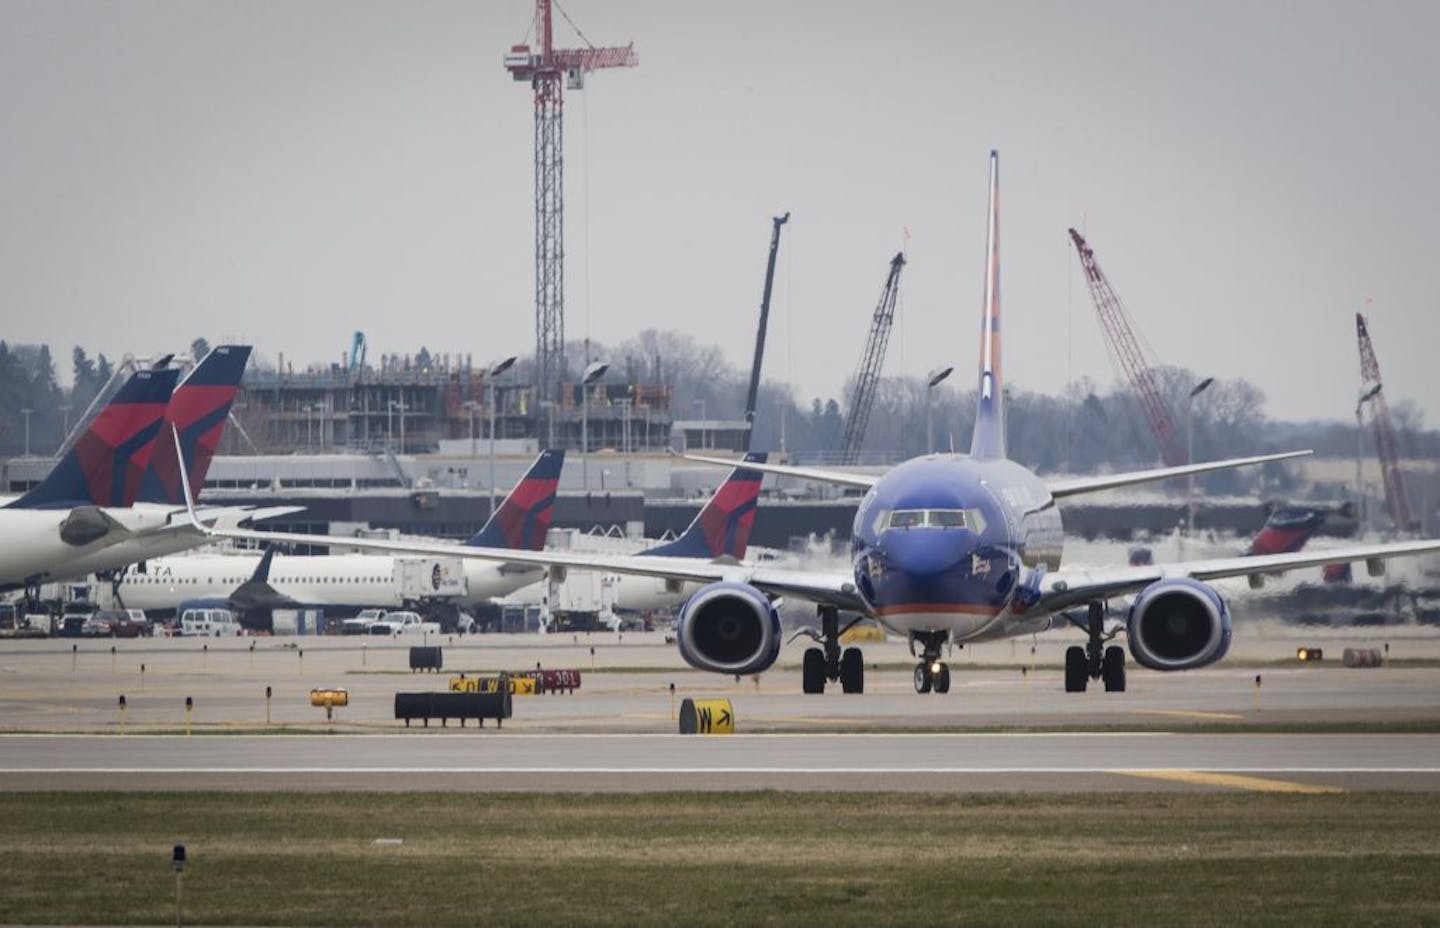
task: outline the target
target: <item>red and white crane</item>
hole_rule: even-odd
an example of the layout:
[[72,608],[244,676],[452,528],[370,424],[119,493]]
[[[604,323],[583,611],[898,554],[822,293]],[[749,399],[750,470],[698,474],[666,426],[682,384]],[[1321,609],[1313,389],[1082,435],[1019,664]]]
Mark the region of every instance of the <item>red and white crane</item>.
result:
[[[1362,384],[1360,398],[1356,408],[1357,430],[1358,434],[1363,408],[1369,406],[1389,515],[1396,530],[1406,533],[1414,528],[1411,514],[1400,469],[1394,430],[1383,390],[1379,366],[1368,331],[1365,317],[1357,312],[1356,323],[1360,356]],[[1359,493],[1359,476],[1357,463],[1357,493]]]
[[570,90],[583,90],[585,74],[601,68],[634,67],[639,63],[632,44],[622,47],[595,47],[576,29],[588,47],[576,49],[556,49],[553,43],[552,0],[536,0],[534,23],[536,46],[514,45],[505,56],[503,64],[514,80],[530,82],[534,92],[535,112],[534,144],[535,148],[536,370],[537,399],[558,399],[559,384],[565,376],[563,174],[562,76]]
[[1130,320],[1118,296],[1096,261],[1092,249],[1075,229],[1071,228],[1069,232],[1084,270],[1091,295],[1111,347],[1137,395],[1163,460],[1167,467],[1189,462],[1186,450],[1178,440],[1172,416],[1159,391],[1151,364],[1147,362]]

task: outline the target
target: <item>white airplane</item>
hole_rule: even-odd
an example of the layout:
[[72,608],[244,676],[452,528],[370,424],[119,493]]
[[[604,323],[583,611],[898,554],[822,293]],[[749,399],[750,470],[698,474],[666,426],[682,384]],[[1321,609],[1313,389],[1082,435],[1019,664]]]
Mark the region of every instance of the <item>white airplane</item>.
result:
[[[607,557],[538,552],[521,557],[485,550],[371,541],[372,549],[522,561],[559,569],[607,570],[704,584],[682,607],[677,628],[681,656],[696,668],[727,674],[758,674],[776,662],[781,646],[781,626],[773,601],[782,596],[815,601],[821,618],[820,646],[805,651],[802,689],[815,694],[837,679],[846,693],[864,692],[864,666],[859,648],[840,649],[840,610],[871,617],[920,649],[913,682],[916,692],[948,692],[951,674],[940,658],[945,645],[1004,638],[1071,624],[1086,634],[1086,643],[1066,651],[1065,690],[1084,691],[1089,680],[1103,680],[1106,690],[1125,690],[1125,650],[1105,643],[1123,629],[1135,661],[1154,670],[1175,671],[1207,666],[1225,656],[1233,633],[1226,601],[1209,581],[1336,562],[1365,561],[1372,572],[1383,570],[1383,559],[1440,550],[1440,540],[1350,546],[1331,550],[1078,570],[1060,567],[1064,536],[1060,507],[1071,497],[1124,486],[1295,457],[1309,452],[1265,455],[1089,478],[1043,479],[1006,457],[998,249],[998,157],[992,151],[976,422],[969,454],[932,454],[906,461],[878,477],[776,465],[748,464],[756,470],[816,479],[866,490],[853,524],[850,571],[811,571],[680,558]],[[1105,622],[1108,601],[1136,594],[1122,621]],[[218,535],[269,539],[268,532],[209,530]]]
[[[313,607],[359,608],[368,607],[400,608],[409,601],[400,573],[418,558],[375,554],[345,554],[275,557],[273,548],[265,553],[195,555],[154,559],[126,570],[115,587],[125,606],[150,611],[170,611],[191,600],[223,600],[237,610]],[[532,551],[542,548],[551,522],[564,451],[543,451],[507,495],[481,530],[465,544],[504,548],[513,543]],[[463,576],[448,577],[451,565],[431,556],[428,570],[435,572],[432,596],[451,595],[462,604],[480,603],[529,585],[545,572],[534,565],[507,566],[490,561],[462,560],[457,569]],[[342,536],[326,536],[328,546],[347,547],[352,541]]]
[[[82,578],[89,574],[118,569],[146,558],[196,547],[209,541],[186,517],[175,448],[168,439],[155,444],[158,436],[172,429],[178,434],[195,481],[203,481],[251,348],[243,346],[217,346],[177,388],[178,369],[136,370],[40,484],[0,508],[0,590],[24,588],[34,597],[41,583]],[[206,509],[205,520],[230,525],[294,510]],[[158,478],[168,473],[173,490],[167,490]]]
[[[670,541],[653,543],[631,554],[638,557],[681,557],[703,559],[728,559],[737,562],[745,557],[749,536],[753,527],[763,475],[745,464],[765,461],[767,456],[764,452],[749,452],[717,488],[683,533]],[[603,581],[611,591],[613,607],[633,612],[673,608],[681,604],[698,589],[698,585],[682,581],[631,574],[604,574]],[[506,604],[541,605],[558,602],[559,577],[548,577],[505,598]]]

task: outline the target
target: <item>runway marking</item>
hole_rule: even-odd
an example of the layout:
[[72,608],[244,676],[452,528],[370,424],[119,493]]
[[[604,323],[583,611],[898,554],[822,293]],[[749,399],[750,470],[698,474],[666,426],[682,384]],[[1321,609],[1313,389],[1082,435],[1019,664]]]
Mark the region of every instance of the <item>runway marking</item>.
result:
[[1345,792],[1341,788],[1226,773],[1172,769],[1155,769],[1151,770],[1119,770],[1114,772],[1128,776],[1264,792],[1279,792],[1313,794],[1331,794]]
[[1210,720],[1240,720],[1244,718],[1242,714],[1187,710],[1145,710],[1132,710],[1130,714],[1135,715],[1151,715],[1173,717],[1179,717]]
[[1440,767],[1420,768],[1225,768],[1221,771],[1198,771],[1182,769],[1123,769],[1100,767],[984,767],[938,766],[934,767],[738,766],[559,766],[541,765],[519,766],[327,766],[51,767],[20,767],[0,768],[0,776],[46,774],[114,775],[119,774],[569,774],[718,774],[855,775],[899,774],[904,775],[999,775],[1112,774],[1255,790],[1322,793],[1344,792],[1340,788],[1267,779],[1246,775],[1351,774],[1440,775]]

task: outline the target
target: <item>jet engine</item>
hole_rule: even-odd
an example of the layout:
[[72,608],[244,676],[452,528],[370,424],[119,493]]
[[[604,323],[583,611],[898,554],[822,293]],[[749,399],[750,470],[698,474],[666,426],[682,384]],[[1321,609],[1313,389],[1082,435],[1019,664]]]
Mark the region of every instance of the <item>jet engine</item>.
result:
[[1147,668],[1165,671],[1192,669],[1215,663],[1227,653],[1231,638],[1231,619],[1225,601],[1211,586],[1188,578],[1173,578],[1155,582],[1142,591],[1130,609],[1127,629],[1130,651],[1137,662]]
[[716,582],[703,587],[688,599],[679,613],[677,638],[681,656],[693,667],[707,671],[737,675],[759,673],[769,668],[777,660],[781,644],[781,624],[774,606],[762,592],[747,584],[736,582]]

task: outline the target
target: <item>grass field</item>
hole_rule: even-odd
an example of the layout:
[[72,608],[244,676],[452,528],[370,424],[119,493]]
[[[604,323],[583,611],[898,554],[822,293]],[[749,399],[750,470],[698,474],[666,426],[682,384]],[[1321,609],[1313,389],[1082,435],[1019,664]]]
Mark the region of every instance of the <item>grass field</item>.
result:
[[164,924],[175,919],[175,881],[169,867],[171,845],[181,840],[190,852],[184,888],[186,924],[307,925],[874,925],[878,924],[1339,925],[1440,923],[1440,796],[1389,793],[1304,796],[1241,793],[960,796],[762,793],[569,795],[457,793],[299,794],[22,793],[0,796],[0,852],[5,862],[0,923]]

